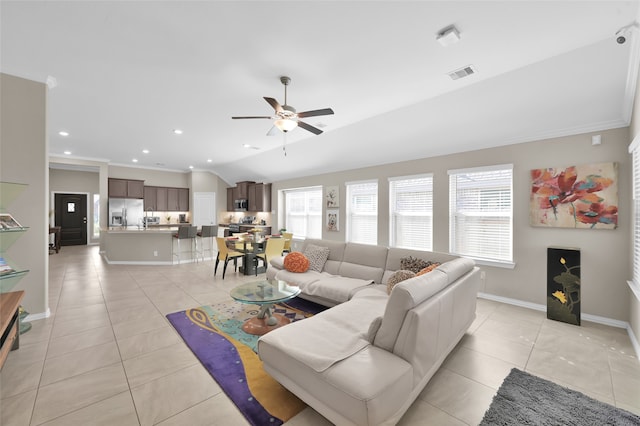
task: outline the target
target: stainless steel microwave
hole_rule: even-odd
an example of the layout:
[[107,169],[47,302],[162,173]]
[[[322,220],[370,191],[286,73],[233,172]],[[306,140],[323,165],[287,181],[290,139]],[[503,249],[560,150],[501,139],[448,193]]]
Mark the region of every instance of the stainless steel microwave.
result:
[[237,211],[247,211],[248,209],[248,200],[246,199],[238,199],[234,200],[234,210]]

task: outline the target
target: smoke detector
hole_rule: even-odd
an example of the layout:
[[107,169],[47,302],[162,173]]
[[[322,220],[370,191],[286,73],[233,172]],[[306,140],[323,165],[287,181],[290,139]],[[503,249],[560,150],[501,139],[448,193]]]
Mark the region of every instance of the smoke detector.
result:
[[444,29],[436,35],[436,39],[441,45],[445,47],[458,42],[460,39],[460,34],[458,30],[453,25]]

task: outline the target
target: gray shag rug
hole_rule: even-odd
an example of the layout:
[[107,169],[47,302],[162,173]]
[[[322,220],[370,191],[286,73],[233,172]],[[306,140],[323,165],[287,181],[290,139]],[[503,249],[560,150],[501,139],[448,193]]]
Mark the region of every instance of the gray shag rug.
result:
[[596,400],[581,393],[558,385],[514,368],[506,378],[494,398],[480,425],[480,426],[507,425],[542,425],[546,426],[567,425],[583,426],[588,425],[599,425],[636,426],[640,425],[640,417],[626,411]]

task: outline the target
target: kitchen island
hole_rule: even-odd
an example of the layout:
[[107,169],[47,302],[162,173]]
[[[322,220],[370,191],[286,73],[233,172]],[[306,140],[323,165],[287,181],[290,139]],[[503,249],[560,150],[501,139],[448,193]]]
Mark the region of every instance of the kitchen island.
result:
[[[172,247],[174,243],[173,235],[178,231],[178,224],[170,227],[151,227],[147,228],[129,227],[110,227],[101,230],[103,256],[108,264],[143,264],[154,265],[173,264]],[[189,245],[183,244],[182,250],[186,251]],[[191,260],[187,253],[182,258]]]

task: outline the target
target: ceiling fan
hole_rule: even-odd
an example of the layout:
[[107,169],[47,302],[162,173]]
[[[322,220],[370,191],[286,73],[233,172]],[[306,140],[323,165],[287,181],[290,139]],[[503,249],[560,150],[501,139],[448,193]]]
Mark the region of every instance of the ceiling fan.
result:
[[318,128],[299,120],[301,118],[335,114],[331,108],[327,108],[297,113],[295,108],[287,104],[287,87],[292,80],[286,76],[281,76],[280,79],[285,88],[284,97],[284,105],[281,105],[276,99],[268,97],[263,98],[274,108],[275,116],[235,116],[231,119],[270,119],[274,120],[274,125],[266,135],[273,135],[276,131],[276,129],[286,133],[298,127],[302,128],[317,135],[324,132]]

